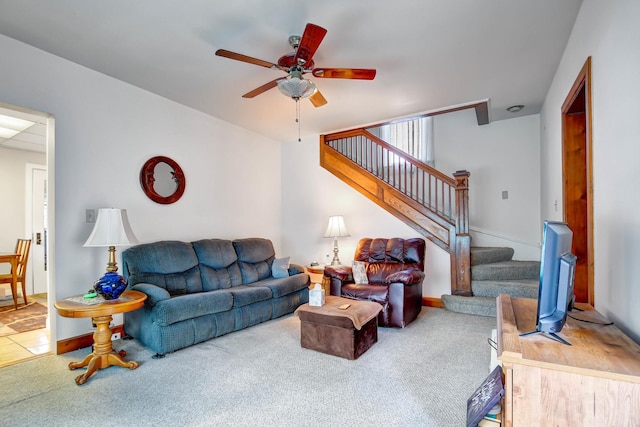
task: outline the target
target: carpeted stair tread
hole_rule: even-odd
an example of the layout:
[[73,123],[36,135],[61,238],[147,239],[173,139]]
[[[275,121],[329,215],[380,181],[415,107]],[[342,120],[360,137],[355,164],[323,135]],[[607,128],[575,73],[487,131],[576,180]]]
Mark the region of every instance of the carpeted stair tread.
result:
[[530,298],[537,299],[539,282],[540,266],[540,261],[523,261],[513,260],[514,250],[508,247],[471,247],[471,289],[474,296],[470,297],[451,295],[441,295],[446,309],[461,313],[485,316],[496,316],[496,297],[501,294],[508,294],[513,297]]
[[492,263],[472,266],[471,271],[472,280],[507,280],[530,279],[535,279],[539,277],[540,267],[540,262],[536,261],[503,261]]
[[460,313],[470,314],[489,317],[496,317],[496,298],[482,297],[468,297],[453,295],[442,295],[442,299],[447,310],[449,310]]
[[514,254],[514,249],[507,247],[471,247],[470,254],[470,261],[472,266],[475,265],[507,261],[511,260]]
[[501,294],[508,294],[513,297],[524,298],[538,298],[539,279],[518,279],[516,280],[479,280],[481,281],[472,280],[471,284],[474,296],[479,297],[486,297],[495,298]]

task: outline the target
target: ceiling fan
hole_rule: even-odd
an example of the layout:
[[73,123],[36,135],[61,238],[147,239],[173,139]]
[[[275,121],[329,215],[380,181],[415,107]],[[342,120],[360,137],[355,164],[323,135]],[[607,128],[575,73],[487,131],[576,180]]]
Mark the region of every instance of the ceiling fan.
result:
[[281,70],[289,75],[275,79],[243,95],[244,98],[252,98],[277,86],[281,92],[297,102],[301,98],[308,98],[315,107],[325,105],[327,101],[312,81],[305,79],[303,75],[309,73],[318,78],[333,78],[350,79],[373,80],[376,74],[376,69],[332,68],[315,67],[313,56],[328,31],[316,24],[308,23],[302,36],[294,35],[289,37],[289,43],[295,51],[286,54],[279,58],[276,64],[219,48],[215,53],[216,55],[227,58],[261,66],[268,68]]

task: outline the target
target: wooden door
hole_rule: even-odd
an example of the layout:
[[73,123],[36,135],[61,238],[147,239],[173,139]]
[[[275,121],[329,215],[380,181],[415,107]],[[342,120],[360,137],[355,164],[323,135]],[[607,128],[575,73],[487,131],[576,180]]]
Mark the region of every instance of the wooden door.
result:
[[593,201],[591,123],[592,104],[591,99],[591,59],[589,56],[562,106],[563,203],[564,218],[573,232],[573,242],[572,251],[578,258],[576,269],[574,290],[577,302],[583,302],[594,305],[593,278]]

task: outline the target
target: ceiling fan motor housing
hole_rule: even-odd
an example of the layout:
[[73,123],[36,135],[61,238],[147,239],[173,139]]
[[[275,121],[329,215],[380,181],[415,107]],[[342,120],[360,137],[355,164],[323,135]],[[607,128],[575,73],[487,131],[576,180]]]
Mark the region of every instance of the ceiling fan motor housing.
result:
[[[295,59],[296,52],[291,52],[280,57],[278,61],[278,65],[285,68],[290,69],[293,67],[304,66],[305,70],[312,70],[314,66],[313,60],[309,61],[305,63],[302,58]],[[299,64],[300,60],[303,64]]]

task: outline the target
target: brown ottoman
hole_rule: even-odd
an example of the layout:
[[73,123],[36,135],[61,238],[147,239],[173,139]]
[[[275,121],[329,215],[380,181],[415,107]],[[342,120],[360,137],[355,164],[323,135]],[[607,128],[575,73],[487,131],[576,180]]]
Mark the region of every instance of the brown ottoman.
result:
[[[324,304],[321,308],[305,304],[299,307],[295,312],[301,320],[301,347],[352,360],[356,359],[377,342],[377,316],[382,308],[380,304],[372,302],[347,299],[334,296],[327,296]],[[352,305],[344,311],[337,308],[346,303]]]

